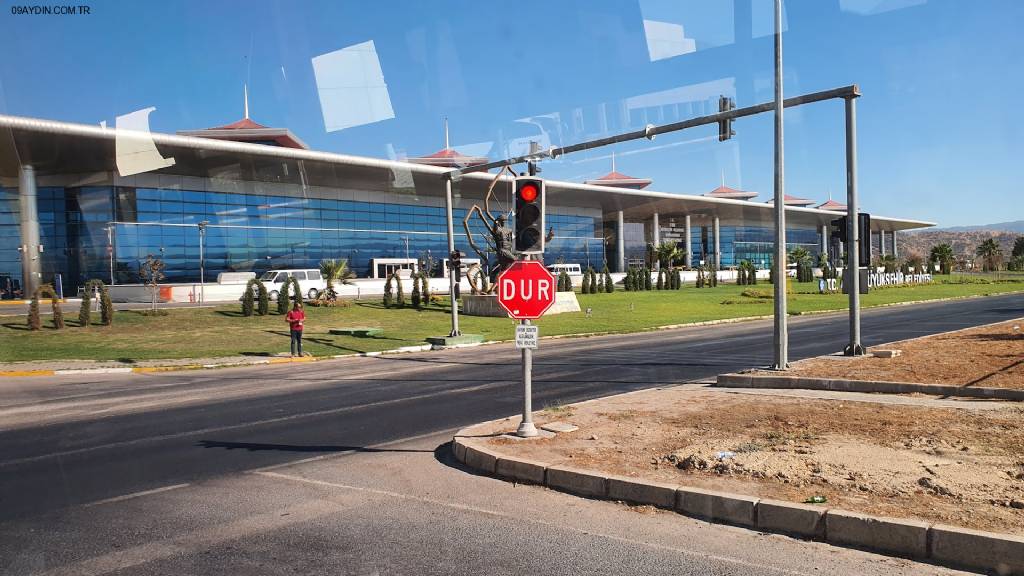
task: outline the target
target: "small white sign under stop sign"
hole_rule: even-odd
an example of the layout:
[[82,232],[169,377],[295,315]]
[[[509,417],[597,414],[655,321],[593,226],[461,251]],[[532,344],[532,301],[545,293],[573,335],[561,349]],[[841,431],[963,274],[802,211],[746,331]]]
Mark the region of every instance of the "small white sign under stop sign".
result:
[[518,349],[538,349],[539,329],[538,325],[529,325],[517,324],[515,331],[515,347]]

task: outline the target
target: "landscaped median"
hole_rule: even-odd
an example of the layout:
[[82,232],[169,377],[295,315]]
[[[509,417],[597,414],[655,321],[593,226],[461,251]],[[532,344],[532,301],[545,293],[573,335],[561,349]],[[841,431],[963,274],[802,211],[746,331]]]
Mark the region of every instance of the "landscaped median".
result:
[[740,373],[718,375],[717,386],[729,387],[780,389],[806,389],[857,392],[905,394],[915,393],[944,396],[1024,401],[1024,318],[875,346],[866,356],[850,357],[837,354],[795,362],[785,373],[762,370],[751,370]]
[[995,571],[1001,574],[1024,573],[1024,437],[1018,424],[1023,411],[1018,403],[978,403],[908,398],[892,403],[841,397],[833,399],[728,392],[691,385],[632,393],[565,406],[555,406],[534,415],[540,428],[557,421],[578,425],[578,430],[525,441],[503,435],[516,429],[518,417],[484,423],[458,431],[452,446],[457,459],[476,470],[513,481],[540,485],[581,496],[651,506],[715,522],[792,535],[953,566]]

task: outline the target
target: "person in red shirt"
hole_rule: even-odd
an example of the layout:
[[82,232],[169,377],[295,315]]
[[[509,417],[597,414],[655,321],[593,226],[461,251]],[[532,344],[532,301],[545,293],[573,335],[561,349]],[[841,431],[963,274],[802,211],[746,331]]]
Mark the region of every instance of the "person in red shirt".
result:
[[300,358],[303,354],[302,349],[302,338],[305,315],[302,309],[302,303],[295,302],[291,311],[288,312],[285,319],[289,323],[291,340],[291,356],[295,357],[297,353]]

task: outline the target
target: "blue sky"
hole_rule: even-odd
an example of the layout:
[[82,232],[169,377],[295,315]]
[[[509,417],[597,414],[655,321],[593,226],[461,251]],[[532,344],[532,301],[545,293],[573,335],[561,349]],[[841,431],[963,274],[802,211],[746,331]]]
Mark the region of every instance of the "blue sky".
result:
[[[496,158],[532,139],[552,144],[565,144],[713,111],[719,93],[734,96],[741,107],[772,99],[771,0],[514,1],[362,2],[192,1],[134,2],[90,1],[90,16],[12,16],[8,0],[0,13],[0,37],[7,57],[0,59],[0,112],[86,123],[113,122],[116,116],[152,106],[151,129],[166,132],[226,124],[242,117],[242,85],[248,81],[252,119],[268,126],[287,126],[315,149],[380,157],[429,154],[443,147],[442,116],[449,116],[454,146]],[[795,0],[785,3],[786,96],[858,83],[864,96],[858,103],[860,187],[866,211],[935,221],[944,226],[1024,219],[1018,170],[1024,114],[1015,101],[1022,92],[1023,2],[932,0]],[[759,192],[761,201],[772,197],[772,119],[770,114],[737,121],[733,140],[720,144],[714,126],[615,147],[618,171],[654,179],[653,190],[702,194],[721,183]],[[836,100],[786,112],[786,193],[820,200],[845,198],[842,103]],[[604,175],[610,168],[609,148],[544,163],[544,177],[578,180]],[[313,58],[348,49],[337,58],[325,60],[343,80],[353,70],[368,71],[352,85],[333,91],[314,71]],[[378,81],[370,61],[377,62],[387,92]]]

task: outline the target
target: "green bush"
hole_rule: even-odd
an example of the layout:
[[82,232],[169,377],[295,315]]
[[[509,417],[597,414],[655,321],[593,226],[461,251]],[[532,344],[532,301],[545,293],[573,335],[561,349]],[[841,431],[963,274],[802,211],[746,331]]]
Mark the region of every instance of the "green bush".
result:
[[404,289],[401,277],[397,270],[393,273],[396,283],[396,302],[397,306],[402,307],[406,305]]
[[382,302],[385,308],[391,308],[394,302],[393,289],[393,275],[389,275],[387,278],[384,289],[383,300]]
[[100,301],[101,323],[106,326],[111,326],[114,318],[114,309],[107,286],[101,283],[100,286]]
[[247,317],[253,316],[255,311],[255,296],[254,294],[255,286],[259,281],[254,278],[248,281],[243,293],[241,309],[242,316]]
[[30,330],[35,331],[41,330],[41,323],[39,307],[39,297],[38,290],[32,294],[27,321],[27,325]]
[[287,314],[289,307],[289,293],[291,285],[290,278],[283,282],[278,294],[277,303],[277,310],[279,314]]
[[646,266],[642,268],[643,280],[643,290],[648,291],[652,290],[652,276],[650,268],[646,267]]
[[418,309],[421,308],[422,300],[418,275],[414,274],[411,277],[413,286],[411,294],[411,303],[413,307]]
[[261,282],[257,282],[257,313],[261,316],[265,316],[269,314],[269,295],[265,285]]
[[606,264],[603,269],[604,281],[604,287],[606,293],[612,293],[614,290],[614,283],[611,276]]
[[588,268],[584,273],[583,278],[581,284],[581,293],[586,294],[590,294],[590,289],[591,281],[590,283],[591,273],[591,269]]

